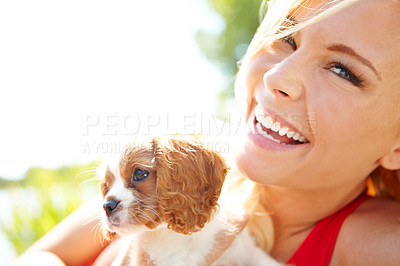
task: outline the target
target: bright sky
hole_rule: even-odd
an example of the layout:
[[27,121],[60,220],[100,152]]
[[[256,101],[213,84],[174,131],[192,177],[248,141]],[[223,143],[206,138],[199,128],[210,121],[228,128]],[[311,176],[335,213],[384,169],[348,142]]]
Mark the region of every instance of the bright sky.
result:
[[202,28],[217,31],[223,27],[221,20],[210,12],[205,0],[96,1],[78,0],[60,1],[48,0],[0,1],[0,162],[0,177],[20,178],[30,166],[56,167],[73,162],[90,161],[99,157],[99,153],[114,151],[115,139],[130,138],[137,133],[156,134],[155,126],[163,131],[171,129],[171,121],[189,124],[201,114],[208,115],[216,110],[216,95],[222,84],[221,74],[200,55],[194,39],[195,30]]

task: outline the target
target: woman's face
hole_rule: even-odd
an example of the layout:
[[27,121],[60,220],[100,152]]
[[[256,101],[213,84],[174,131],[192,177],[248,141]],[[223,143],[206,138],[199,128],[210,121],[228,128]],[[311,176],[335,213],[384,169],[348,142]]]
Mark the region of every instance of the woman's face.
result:
[[[250,107],[253,111],[248,124],[248,133],[237,155],[237,163],[240,170],[253,180],[260,183],[310,189],[317,188],[332,188],[358,184],[379,165],[384,156],[400,145],[400,18],[400,3],[392,0],[364,0],[300,31],[293,36],[263,46],[253,54],[241,72],[244,81],[241,86],[250,94],[253,100]],[[300,22],[308,11],[303,10],[294,19]]]

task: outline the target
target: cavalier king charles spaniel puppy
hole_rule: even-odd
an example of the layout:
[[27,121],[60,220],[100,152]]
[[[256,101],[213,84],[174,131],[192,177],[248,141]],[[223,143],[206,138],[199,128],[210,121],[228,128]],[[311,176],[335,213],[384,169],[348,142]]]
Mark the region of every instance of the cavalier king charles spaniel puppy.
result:
[[[112,239],[116,235],[124,236],[126,243],[115,263],[123,265],[204,265],[207,255],[210,254],[219,232],[229,230],[236,230],[227,222],[229,217],[222,206],[218,202],[228,168],[222,156],[213,150],[207,148],[196,138],[188,140],[176,136],[167,138],[154,138],[147,143],[132,143],[127,146],[121,157],[115,164],[107,164],[102,175],[101,190],[104,201],[104,215],[103,222],[107,236]],[[213,265],[279,265],[260,248],[256,244],[249,232],[245,229],[235,239],[231,246]]]

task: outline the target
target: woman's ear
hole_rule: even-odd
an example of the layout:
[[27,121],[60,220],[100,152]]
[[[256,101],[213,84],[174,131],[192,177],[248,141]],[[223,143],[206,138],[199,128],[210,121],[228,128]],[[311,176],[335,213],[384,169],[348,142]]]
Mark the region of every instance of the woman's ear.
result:
[[193,140],[189,141],[175,137],[177,138],[161,139],[157,138],[153,139],[153,143],[155,151],[155,156],[157,176],[157,192],[160,213],[169,228],[179,233],[188,234],[201,230],[210,219],[218,207],[218,201],[226,174],[228,169],[222,156],[211,150],[207,150],[199,141]]
[[400,142],[399,140],[399,145],[397,146],[391,151],[383,156],[379,159],[379,164],[384,168],[390,170],[395,170],[400,169]]

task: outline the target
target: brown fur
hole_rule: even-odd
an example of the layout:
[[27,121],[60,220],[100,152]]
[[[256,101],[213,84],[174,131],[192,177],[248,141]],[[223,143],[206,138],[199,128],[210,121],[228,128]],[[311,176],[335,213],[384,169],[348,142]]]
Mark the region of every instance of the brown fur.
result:
[[[228,169],[222,156],[216,152],[205,148],[198,139],[191,138],[175,137],[166,138],[155,138],[149,143],[142,145],[131,143],[126,149],[119,164],[120,174],[126,187],[130,188],[132,193],[139,201],[133,203],[131,208],[133,217],[142,224],[151,229],[155,228],[161,221],[165,222],[169,228],[179,233],[188,234],[198,231],[210,220],[218,207],[218,201]],[[131,174],[137,167],[148,170],[150,174],[143,182],[131,182]],[[114,178],[112,172],[108,169],[101,184],[103,198],[107,194]],[[106,237],[115,238],[115,233],[107,232]]]
[[104,227],[101,229],[103,230],[103,234],[104,238],[108,241],[112,241],[116,239],[118,236],[118,234],[114,232],[112,232],[108,230]]
[[155,138],[154,142],[157,173],[157,193],[159,200],[160,213],[170,229],[180,233],[187,234],[198,231],[210,220],[214,212],[218,207],[217,203],[227,171],[227,167],[222,157],[214,151],[205,149],[203,145],[198,141],[193,140],[189,142],[182,139],[176,138],[165,139]]
[[108,193],[110,187],[114,181],[115,177],[114,176],[111,172],[109,168],[107,166],[107,169],[105,171],[104,178],[101,180],[100,185],[101,192],[103,197]]

